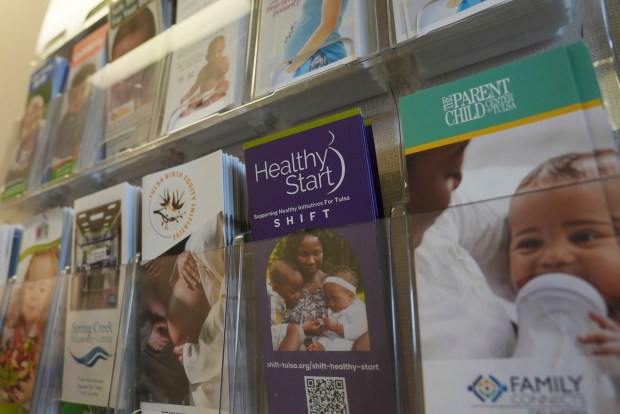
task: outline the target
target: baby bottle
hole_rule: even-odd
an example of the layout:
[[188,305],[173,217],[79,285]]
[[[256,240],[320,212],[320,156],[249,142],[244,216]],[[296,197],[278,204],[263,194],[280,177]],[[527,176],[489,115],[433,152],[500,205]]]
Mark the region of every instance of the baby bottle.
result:
[[518,337],[513,356],[518,357],[549,356],[562,356],[588,353],[586,347],[577,341],[577,336],[598,329],[597,324],[588,317],[591,311],[607,317],[607,308],[604,300],[595,288],[584,280],[571,275],[559,273],[553,273],[536,277],[527,283],[519,292],[516,301],[518,325]]

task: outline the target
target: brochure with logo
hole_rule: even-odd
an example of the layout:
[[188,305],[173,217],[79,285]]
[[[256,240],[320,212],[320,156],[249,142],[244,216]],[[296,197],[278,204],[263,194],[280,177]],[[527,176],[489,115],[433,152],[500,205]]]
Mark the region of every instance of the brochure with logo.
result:
[[249,142],[244,145],[244,152],[248,169],[249,212],[253,239],[257,240],[289,234],[301,228],[371,221],[378,218],[376,191],[371,171],[376,166],[370,159],[370,149],[363,117],[359,108],[344,112]]
[[[253,242],[253,267],[256,280],[259,326],[269,408],[272,413],[305,412],[395,412],[394,383],[385,297],[385,272],[380,231],[374,221],[379,215],[373,177],[370,144],[361,111],[355,109],[253,141],[244,146],[248,181],[249,205]],[[372,396],[362,391],[373,388]]]
[[30,81],[28,97],[24,115],[21,121],[13,156],[6,175],[2,199],[5,200],[17,197],[34,186],[40,184],[42,170],[39,168],[46,151],[50,126],[55,122],[54,106],[52,103],[64,89],[68,66],[67,61],[63,58],[55,56],[48,60],[33,73]]
[[329,69],[348,63],[367,54],[370,47],[368,39],[369,21],[366,2],[358,0],[347,0],[332,2],[323,6],[323,1],[305,0],[264,0],[260,2],[258,43],[256,55],[256,85],[253,96],[261,96],[287,85],[307,78]]
[[150,412],[193,412],[198,409],[228,410],[228,367],[224,349],[224,323],[227,273],[225,247],[230,244],[244,220],[235,198],[244,193],[243,166],[237,158],[218,151],[193,161],[143,177],[142,224],[142,248],[144,263],[138,303],[139,308],[137,326],[140,340],[137,361],[138,378],[134,388],[141,409]]
[[31,406],[36,407],[37,390],[41,385],[36,380],[42,376],[46,362],[42,357],[46,345],[49,328],[48,320],[53,321],[52,316],[57,305],[55,299],[56,285],[56,276],[68,263],[68,256],[72,217],[70,209],[57,208],[34,217],[25,224],[17,271],[17,280],[8,299],[7,312],[0,341],[0,409],[7,412],[27,411]]
[[[50,155],[47,161],[50,171],[49,181],[53,181],[60,178],[72,175],[79,165],[84,163],[80,161],[85,155],[93,163],[95,158],[91,155],[93,150],[88,147],[100,147],[103,134],[103,126],[101,116],[104,112],[102,104],[101,94],[93,90],[96,86],[92,84],[91,79],[106,63],[106,45],[108,28],[107,18],[98,23],[96,28],[91,28],[74,44],[67,82],[67,93],[63,96],[60,120],[54,130],[50,142]],[[84,139],[87,125],[89,129],[88,140]]]
[[136,252],[139,204],[139,188],[123,183],[76,200],[74,204],[75,217],[74,258],[74,270],[68,287],[67,312],[62,380],[62,400],[66,403],[76,403],[99,407],[107,407],[110,401],[115,401],[116,390],[111,390],[125,276],[125,266]]
[[243,80],[247,51],[248,26],[251,7],[247,0],[235,0],[224,3],[213,0],[179,0],[177,4],[177,24],[173,30],[174,38],[171,45],[173,51],[169,70],[166,96],[161,130],[164,134],[195,122],[209,115],[240,104],[244,84]]
[[161,1],[157,0],[142,1],[136,0],[116,0],[110,6],[110,28],[108,46],[108,57],[110,64],[106,67],[107,103],[107,110],[105,140],[105,156],[109,157],[125,150],[133,148],[145,143],[150,138],[163,64],[163,51],[165,47],[157,37],[165,28]]
[[620,407],[620,364],[612,344],[620,338],[616,273],[620,267],[620,250],[616,242],[618,217],[620,165],[589,52],[583,42],[558,48],[400,99],[410,195],[410,236],[414,251],[416,298],[425,407],[430,412],[542,412],[616,413]]

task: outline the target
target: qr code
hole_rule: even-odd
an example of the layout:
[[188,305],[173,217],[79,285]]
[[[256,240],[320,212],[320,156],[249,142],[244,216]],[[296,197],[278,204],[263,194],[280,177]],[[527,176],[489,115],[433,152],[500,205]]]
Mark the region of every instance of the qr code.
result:
[[349,409],[346,388],[346,382],[345,378],[339,377],[305,377],[305,382],[306,396],[309,414],[349,414]]

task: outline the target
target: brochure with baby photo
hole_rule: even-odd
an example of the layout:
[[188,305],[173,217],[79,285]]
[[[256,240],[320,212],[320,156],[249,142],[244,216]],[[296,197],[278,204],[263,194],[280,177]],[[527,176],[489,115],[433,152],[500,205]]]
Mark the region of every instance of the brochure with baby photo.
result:
[[66,409],[82,404],[93,407],[106,407],[115,402],[116,390],[111,389],[120,318],[126,267],[129,261],[136,253],[140,191],[127,183],[123,183],[76,200],[74,204],[75,215],[73,257],[73,270],[68,287],[64,355],[64,364],[62,374],[62,400]]
[[42,377],[47,362],[42,356],[47,345],[49,328],[54,320],[53,316],[56,308],[56,276],[68,263],[68,256],[72,215],[70,209],[57,208],[31,218],[24,226],[23,238],[17,270],[17,277],[6,307],[7,311],[0,341],[0,409],[4,412],[28,412],[29,408],[37,407],[36,400],[41,385],[37,380]]
[[256,54],[255,83],[254,96],[259,97],[292,83],[297,82],[327,70],[350,62],[369,53],[373,49],[369,40],[370,20],[367,2],[360,0],[349,0],[326,2],[311,0],[261,0],[258,16],[259,21],[258,44]]
[[106,66],[105,81],[107,89],[107,110],[105,140],[105,156],[109,157],[147,142],[151,136],[154,112],[157,102],[157,97],[165,53],[165,47],[159,34],[166,29],[160,0],[141,1],[137,0],[117,0],[110,4],[110,26],[108,46],[108,59],[110,63]]
[[[392,341],[387,326],[388,315],[385,294],[386,273],[380,232],[375,221],[379,217],[372,168],[370,144],[361,111],[355,109],[250,142],[244,146],[248,181],[249,205],[252,239],[253,272],[256,282],[259,325],[269,408],[272,413],[312,412],[395,412],[394,383],[390,345]],[[372,395],[363,392],[372,386]]]
[[42,171],[39,167],[47,148],[48,137],[50,126],[56,121],[55,110],[57,105],[52,104],[64,89],[68,65],[66,59],[54,56],[42,64],[31,76],[28,97],[24,115],[21,121],[15,146],[6,177],[2,197],[5,200],[17,197],[40,183]]
[[207,409],[227,411],[229,406],[227,361],[224,350],[224,336],[227,275],[225,246],[230,245],[244,219],[236,207],[238,194],[244,194],[243,166],[238,159],[220,151],[208,155],[178,166],[143,177],[142,222],[142,240],[143,268],[138,298],[138,328],[137,380],[133,387],[140,409],[146,412],[173,412],[191,413]]
[[616,241],[620,202],[618,157],[587,45],[579,43],[554,49],[456,81],[414,93],[400,101],[410,200],[410,241],[414,248],[416,298],[425,408],[433,412],[555,412],[616,413],[620,407],[620,362],[615,344],[620,339],[618,282],[615,276],[620,268],[620,251]]
[[502,54],[556,38],[562,33],[562,29],[572,21],[574,8],[572,0],[392,0],[394,26],[392,44],[410,41],[416,62],[415,71],[419,77],[426,79],[464,67]]
[[484,10],[506,2],[511,0],[392,0],[397,43],[409,38],[423,35],[431,31],[459,21]]
[[198,121],[209,115],[240,104],[244,85],[243,81],[247,51],[248,28],[251,5],[247,0],[232,0],[225,3],[214,0],[177,0],[177,22],[172,32],[171,48],[172,52],[161,130],[162,135]]
[[[106,64],[106,46],[108,27],[107,18],[99,21],[97,25],[79,37],[72,50],[72,55],[67,82],[67,90],[62,99],[62,107],[60,119],[51,136],[49,158],[46,162],[50,170],[49,181],[72,175],[78,167],[78,163],[83,155],[88,155],[91,151],[82,151],[86,145],[100,146],[103,135],[103,128],[101,116],[104,112],[102,104],[101,94],[96,93],[90,78]],[[84,139],[87,126],[89,127],[88,140]],[[94,159],[89,162],[94,164]]]

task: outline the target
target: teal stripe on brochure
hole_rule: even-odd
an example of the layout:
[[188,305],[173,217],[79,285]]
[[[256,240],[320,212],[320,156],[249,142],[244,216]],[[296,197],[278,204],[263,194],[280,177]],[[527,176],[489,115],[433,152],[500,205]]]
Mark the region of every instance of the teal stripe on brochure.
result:
[[243,149],[245,150],[282,138],[311,129],[331,123],[347,118],[355,116],[362,116],[362,112],[360,108],[356,108],[330,116],[292,128],[281,131],[249,142],[243,145]]
[[592,57],[588,48],[582,41],[571,45],[567,47],[568,56],[571,61],[576,84],[580,92],[582,102],[594,100],[602,100],[602,95],[599,86],[594,66],[592,62]]
[[[576,82],[576,76],[590,78],[585,72],[585,67],[593,64],[587,55],[587,46],[578,43],[569,47],[559,47],[464,79],[417,92],[400,100],[404,145],[405,149],[411,148],[456,136],[474,133],[479,130],[486,130],[497,125],[506,124],[587,101],[584,96],[596,95],[590,81]],[[575,74],[573,70],[575,65],[581,67]]]

